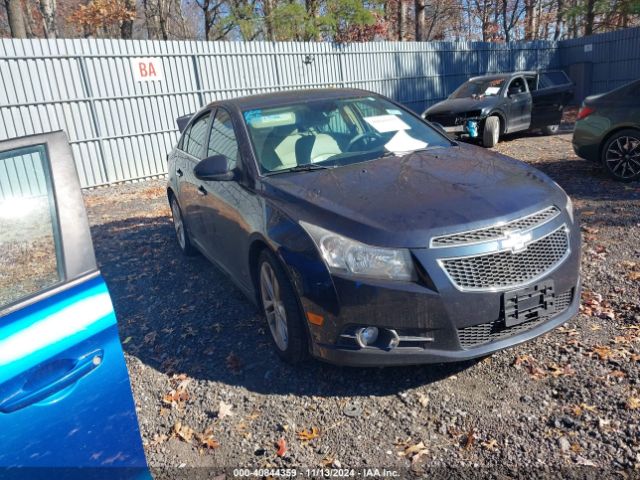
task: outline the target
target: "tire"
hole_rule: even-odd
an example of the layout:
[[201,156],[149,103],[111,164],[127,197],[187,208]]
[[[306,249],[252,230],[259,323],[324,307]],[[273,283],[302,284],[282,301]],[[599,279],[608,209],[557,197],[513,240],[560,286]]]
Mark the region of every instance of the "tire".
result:
[[487,148],[491,148],[495,146],[499,141],[500,129],[500,119],[496,116],[489,116],[485,121],[483,132],[483,146]]
[[543,134],[548,135],[554,135],[558,133],[560,126],[561,125],[548,125],[541,128]]
[[176,239],[179,247],[183,254],[187,256],[194,256],[197,252],[191,242],[181,209],[174,194],[170,198],[170,204],[175,233],[176,231]]
[[[308,355],[308,344],[306,328],[304,324],[304,317],[298,302],[298,297],[280,262],[273,253],[265,249],[260,254],[257,266],[257,279],[258,295],[270,336],[276,351],[281,358],[288,363],[295,364],[305,360]],[[272,289],[267,285],[271,282]]]
[[618,181],[624,182],[628,182],[640,179],[640,130],[630,129],[626,129],[616,133],[606,141],[602,150],[601,161],[609,176]]

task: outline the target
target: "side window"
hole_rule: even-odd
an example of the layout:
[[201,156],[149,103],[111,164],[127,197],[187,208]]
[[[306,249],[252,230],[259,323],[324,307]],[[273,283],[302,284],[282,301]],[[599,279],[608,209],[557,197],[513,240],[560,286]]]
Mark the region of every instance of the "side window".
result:
[[56,210],[44,144],[0,153],[0,310],[9,305],[27,297],[35,295],[63,280],[63,272],[60,241],[58,232]]
[[537,89],[536,86],[536,77],[526,77],[526,80],[528,85],[529,91],[533,92],[534,91]]
[[205,150],[208,130],[210,114],[205,114],[194,122],[191,127],[190,127],[183,146],[183,150],[197,159],[201,159],[206,158],[204,154]]
[[570,79],[567,76],[563,71],[550,71],[540,73],[539,78],[539,88],[548,88],[566,84],[571,83]]
[[515,94],[522,93],[526,93],[526,89],[525,84],[522,78],[518,77],[514,79],[513,79],[510,84],[508,90],[509,94],[517,93]]
[[229,115],[225,110],[219,109],[215,116],[211,130],[208,144],[207,157],[217,155],[221,155],[227,158],[228,168],[230,170],[236,167],[239,153],[237,140],[234,131],[231,119]]

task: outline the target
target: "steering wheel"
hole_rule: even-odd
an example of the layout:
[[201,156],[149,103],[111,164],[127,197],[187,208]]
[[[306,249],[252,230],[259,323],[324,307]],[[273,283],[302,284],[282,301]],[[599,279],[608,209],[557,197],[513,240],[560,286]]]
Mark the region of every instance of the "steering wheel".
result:
[[368,131],[354,137],[349,143],[346,148],[346,151],[351,151],[354,145],[368,138],[372,140],[372,141],[381,140],[382,136],[378,133],[373,131]]

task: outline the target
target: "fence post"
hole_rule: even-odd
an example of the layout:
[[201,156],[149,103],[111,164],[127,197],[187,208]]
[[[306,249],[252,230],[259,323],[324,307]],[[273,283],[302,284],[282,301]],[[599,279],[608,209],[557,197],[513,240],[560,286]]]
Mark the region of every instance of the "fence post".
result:
[[94,129],[96,133],[98,144],[98,149],[105,178],[105,183],[107,184],[111,183],[110,178],[109,171],[107,167],[102,135],[98,120],[97,112],[95,104],[95,100],[89,79],[85,56],[81,55],[79,59],[81,78],[85,93],[85,97],[89,100],[90,113]]
[[191,55],[195,78],[198,96],[201,108],[204,107],[204,99],[202,83],[199,66],[196,55]]
[[[277,86],[278,90],[282,90],[282,85],[278,60],[278,55],[274,52],[273,51],[272,57],[274,61],[274,67],[276,79]],[[275,42],[271,42],[271,44],[275,51],[275,49],[277,45],[277,43]]]
[[344,88],[346,84],[345,85],[344,67],[344,63],[343,52],[344,44],[338,44],[338,48],[339,68],[341,87]]

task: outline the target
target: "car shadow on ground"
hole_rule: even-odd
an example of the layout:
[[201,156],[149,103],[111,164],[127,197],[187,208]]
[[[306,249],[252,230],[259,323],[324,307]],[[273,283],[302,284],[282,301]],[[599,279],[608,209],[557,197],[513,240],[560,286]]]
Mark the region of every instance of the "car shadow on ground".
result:
[[355,368],[339,367],[312,360],[297,366],[288,365],[281,361],[272,347],[264,319],[257,309],[224,274],[201,256],[183,257],[176,244],[171,220],[163,216],[131,218],[92,226],[92,231],[98,263],[111,293],[120,326],[120,334],[125,351],[149,366],[168,375],[184,373],[193,378],[241,386],[258,393],[330,396],[354,396],[387,395],[441,380],[468,368],[478,362],[387,368]]

